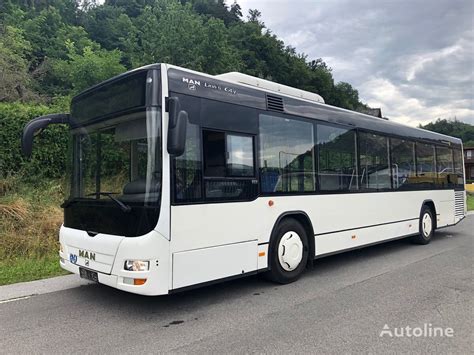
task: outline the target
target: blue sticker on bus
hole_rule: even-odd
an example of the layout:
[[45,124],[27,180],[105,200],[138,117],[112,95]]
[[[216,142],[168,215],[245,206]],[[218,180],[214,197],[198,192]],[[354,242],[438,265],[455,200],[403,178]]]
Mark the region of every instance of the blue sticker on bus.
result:
[[77,262],[77,257],[78,259],[77,255],[73,254],[70,254],[69,259],[71,263],[76,264]]

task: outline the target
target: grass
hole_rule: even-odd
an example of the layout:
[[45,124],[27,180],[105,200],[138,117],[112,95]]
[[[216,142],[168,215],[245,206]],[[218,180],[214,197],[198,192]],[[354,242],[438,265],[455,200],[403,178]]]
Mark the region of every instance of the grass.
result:
[[63,219],[63,213],[59,206],[64,196],[64,184],[58,180],[38,180],[34,182],[26,182],[19,177],[9,177],[0,180],[0,285],[32,280],[65,274],[58,264],[58,251],[59,247],[58,232]]
[[470,211],[474,211],[474,195],[469,193],[467,193],[467,210]]
[[59,257],[57,255],[49,255],[41,259],[31,258],[11,258],[5,261],[0,261],[0,285],[10,284],[20,282],[36,280],[56,276],[68,274],[68,272],[60,268],[59,263]]

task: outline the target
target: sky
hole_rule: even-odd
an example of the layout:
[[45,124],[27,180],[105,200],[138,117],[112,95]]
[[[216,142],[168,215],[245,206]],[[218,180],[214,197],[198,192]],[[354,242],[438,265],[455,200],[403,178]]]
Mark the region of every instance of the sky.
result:
[[474,1],[470,0],[259,0],[238,0],[245,18],[249,9],[258,9],[262,14],[262,20],[268,28],[288,45],[295,47],[298,52],[303,52],[311,59],[321,58],[332,68],[335,81],[346,81],[358,90],[360,99],[372,107],[380,107],[384,116],[394,121],[414,126],[425,124],[438,118],[455,118],[474,125],[474,88]]

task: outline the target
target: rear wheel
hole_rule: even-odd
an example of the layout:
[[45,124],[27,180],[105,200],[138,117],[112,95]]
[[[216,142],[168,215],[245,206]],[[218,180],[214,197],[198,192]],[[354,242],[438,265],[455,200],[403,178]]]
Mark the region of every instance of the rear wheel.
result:
[[269,258],[270,270],[266,275],[273,281],[284,284],[292,282],[298,279],[301,275],[305,268],[308,256],[308,238],[305,230],[298,221],[289,218],[283,220],[278,226],[275,236],[271,241]]
[[429,206],[424,205],[421,210],[419,224],[419,234],[413,237],[412,238],[412,242],[417,244],[421,244],[423,245],[428,244],[431,240],[434,234],[435,229],[435,225],[434,214],[432,210]]

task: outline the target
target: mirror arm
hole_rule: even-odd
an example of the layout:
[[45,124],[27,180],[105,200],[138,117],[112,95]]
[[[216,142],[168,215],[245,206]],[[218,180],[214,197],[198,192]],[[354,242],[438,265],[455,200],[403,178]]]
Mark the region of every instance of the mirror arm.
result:
[[24,156],[29,157],[31,156],[32,150],[33,138],[36,132],[46,127],[51,124],[68,124],[70,121],[70,114],[63,113],[59,114],[50,114],[38,117],[28,122],[24,127],[21,142],[22,152]]

